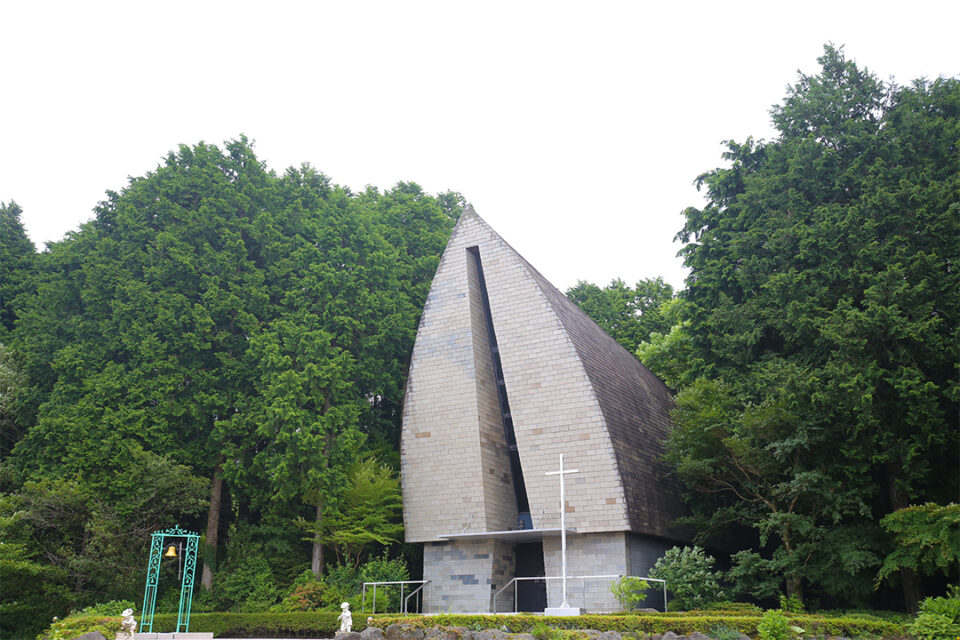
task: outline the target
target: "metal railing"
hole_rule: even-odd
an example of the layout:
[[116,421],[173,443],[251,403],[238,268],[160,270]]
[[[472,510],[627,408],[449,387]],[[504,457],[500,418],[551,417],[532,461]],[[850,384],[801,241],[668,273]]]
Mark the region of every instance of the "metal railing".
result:
[[[567,582],[580,580],[581,593],[581,597],[584,603],[586,602],[586,595],[585,584],[586,580],[601,579],[610,579],[611,581],[625,577],[632,577],[649,582],[658,582],[663,584],[664,611],[667,611],[667,589],[665,580],[645,577],[633,576],[624,576],[620,574],[614,574],[610,575],[576,576],[567,576]],[[518,594],[517,583],[521,581],[538,581],[563,580],[562,576],[541,576],[537,577],[516,577],[512,579],[492,596],[492,610],[495,615],[497,612],[497,597],[510,587],[514,586],[513,611],[516,614],[518,605]]]
[[[400,585],[400,613],[404,614],[408,613],[408,601],[411,596],[418,595],[417,602],[417,610],[422,609],[422,593],[425,586],[431,582],[430,580],[410,580],[406,581],[395,581],[363,582],[361,612],[365,612],[365,599],[367,587],[372,585],[372,609],[371,614],[376,614],[376,592],[377,586],[394,585]],[[420,586],[413,590],[404,598],[404,585],[419,584]]]

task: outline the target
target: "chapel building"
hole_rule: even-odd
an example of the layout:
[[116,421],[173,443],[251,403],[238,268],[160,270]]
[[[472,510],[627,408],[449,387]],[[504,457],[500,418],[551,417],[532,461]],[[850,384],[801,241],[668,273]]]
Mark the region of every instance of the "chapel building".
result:
[[[459,219],[441,259],[426,302],[413,351],[403,410],[401,465],[406,541],[424,543],[424,612],[464,612],[513,611],[537,611],[560,605],[560,580],[525,581],[501,591],[514,577],[561,576],[559,478],[545,473],[558,470],[560,453],[566,468],[579,471],[566,477],[568,604],[593,612],[617,610],[608,579],[579,577],[613,575],[646,576],[656,559],[672,546],[689,542],[689,532],[671,524],[685,512],[678,485],[660,460],[673,406],[670,392],[662,382],[542,276],[468,207]],[[647,603],[662,608],[662,596],[651,595]]]

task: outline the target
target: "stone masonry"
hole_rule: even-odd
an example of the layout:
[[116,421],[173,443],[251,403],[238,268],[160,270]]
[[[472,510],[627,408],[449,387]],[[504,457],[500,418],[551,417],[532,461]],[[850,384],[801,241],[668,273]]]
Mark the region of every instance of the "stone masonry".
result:
[[[401,463],[406,540],[425,543],[424,578],[431,580],[424,606],[431,611],[489,611],[493,593],[514,576],[514,546],[499,533],[518,529],[518,505],[501,410],[482,295],[485,284],[522,472],[534,530],[559,528],[558,477],[543,474],[556,469],[560,452],[577,474],[566,478],[566,523],[578,533],[568,537],[568,574],[577,575],[630,573],[637,539],[685,541],[688,533],[671,525],[683,511],[678,489],[659,462],[672,402],[665,386],[538,273],[469,208],[461,216],[441,260],[424,309],[412,357],[404,405]],[[615,608],[607,584],[581,588],[586,607],[594,611]],[[542,537],[546,575],[559,575],[559,537]],[[482,534],[490,537],[447,540],[446,535]],[[548,600],[554,607],[554,584],[549,585]]]

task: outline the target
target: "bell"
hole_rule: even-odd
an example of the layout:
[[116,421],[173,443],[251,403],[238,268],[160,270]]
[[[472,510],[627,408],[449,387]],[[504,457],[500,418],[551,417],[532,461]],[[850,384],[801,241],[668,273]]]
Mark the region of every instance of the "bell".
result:
[[177,557],[176,545],[171,544],[168,548],[163,557],[173,558]]

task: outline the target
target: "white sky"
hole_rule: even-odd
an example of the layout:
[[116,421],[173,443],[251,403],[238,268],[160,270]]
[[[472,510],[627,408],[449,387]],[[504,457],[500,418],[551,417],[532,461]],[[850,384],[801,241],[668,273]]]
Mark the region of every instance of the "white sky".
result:
[[703,201],[691,184],[698,174],[721,164],[722,139],[771,138],[768,111],[801,70],[814,74],[825,41],[845,45],[846,54],[882,77],[901,81],[960,73],[960,2],[579,2],[201,2],[91,2],[0,2],[0,201],[18,201],[29,236],[40,246],[80,226],[107,189],[120,190],[128,178],[153,170],[178,143],[221,142],[244,133],[255,141],[257,154],[276,171],[308,161],[340,184],[359,190],[369,183],[386,189],[399,180],[418,181],[428,192],[459,190],[497,231],[560,289],[582,278],[604,285],[616,276],[629,282],[660,275],[680,287],[684,274],[673,237],[682,225],[681,210]]

